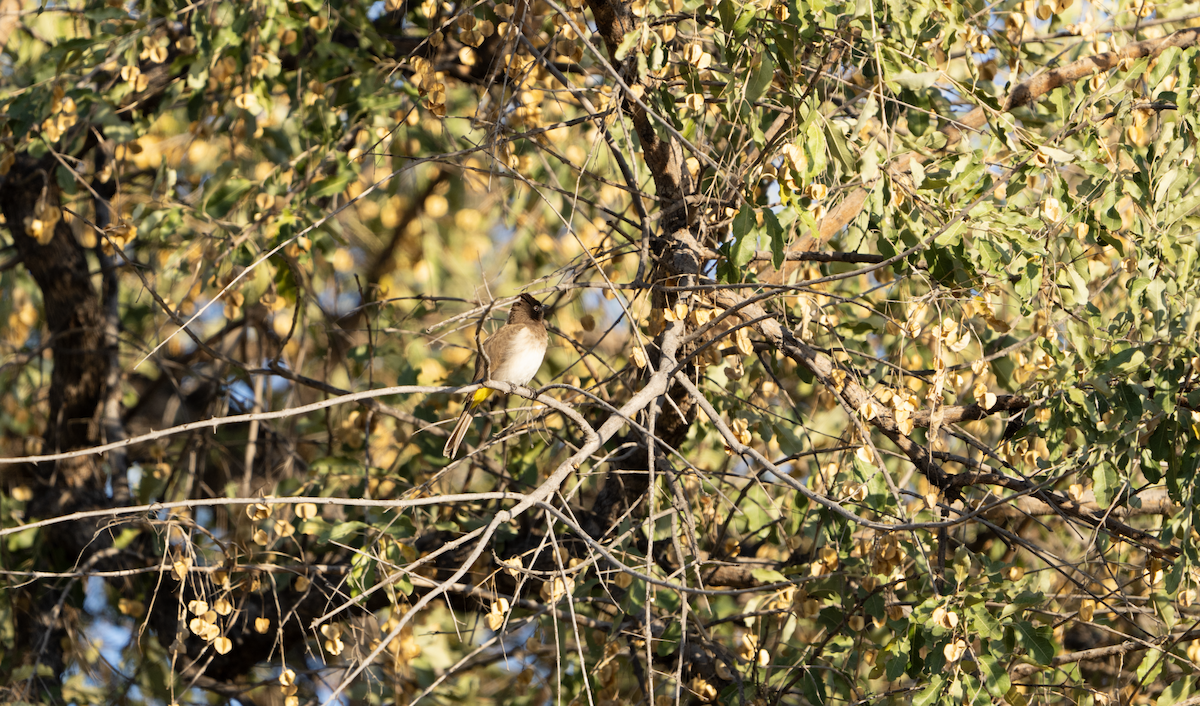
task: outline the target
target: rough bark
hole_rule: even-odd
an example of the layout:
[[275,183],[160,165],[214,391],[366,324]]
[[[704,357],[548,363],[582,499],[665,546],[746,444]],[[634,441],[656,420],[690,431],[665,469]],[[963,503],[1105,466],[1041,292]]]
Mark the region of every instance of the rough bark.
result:
[[[105,353],[105,315],[101,299],[92,278],[86,254],[67,223],[59,219],[48,242],[40,243],[26,231],[24,224],[32,218],[39,202],[59,208],[59,198],[53,178],[55,163],[21,155],[0,186],[0,205],[19,258],[41,291],[53,363],[49,396],[49,417],[42,447],[49,451],[70,450],[94,444],[98,437],[98,425],[109,369],[109,358]],[[97,459],[89,456],[22,469],[35,486],[27,511],[29,517],[47,517],[109,504],[105,491],[106,477]],[[42,663],[58,676],[63,666],[61,639],[64,635],[58,603],[61,593],[32,583],[17,596],[17,637],[28,664]],[[107,546],[104,537],[96,537],[94,523],[68,523],[44,529],[38,540],[47,548],[42,556],[53,556],[58,567],[68,568]]]

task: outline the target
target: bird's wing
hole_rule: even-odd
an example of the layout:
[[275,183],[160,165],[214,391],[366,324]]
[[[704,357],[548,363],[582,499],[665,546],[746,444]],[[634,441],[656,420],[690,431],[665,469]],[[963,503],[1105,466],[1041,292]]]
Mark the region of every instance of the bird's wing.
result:
[[486,363],[484,355],[482,351],[487,349],[488,344],[491,343],[495,335],[484,338],[481,344],[481,349],[476,351],[475,365],[472,383],[476,383],[484,381],[486,376],[485,373]]

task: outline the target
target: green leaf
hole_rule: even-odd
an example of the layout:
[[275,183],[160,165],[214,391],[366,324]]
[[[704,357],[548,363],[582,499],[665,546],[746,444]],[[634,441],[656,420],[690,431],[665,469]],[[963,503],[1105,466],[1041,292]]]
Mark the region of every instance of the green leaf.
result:
[[73,194],[77,192],[75,179],[74,175],[63,165],[59,165],[55,171],[56,180],[61,190],[68,194]]
[[1078,271],[1073,267],[1064,268],[1070,279],[1074,301],[1078,304],[1083,304],[1087,302],[1089,297],[1089,292],[1088,283]]
[[327,456],[315,460],[310,464],[314,471],[324,474],[354,473],[362,471],[362,465],[360,460],[344,456]]
[[38,528],[31,528],[8,535],[7,545],[9,552],[15,552],[32,547],[38,534]]
[[743,204],[733,221],[732,228],[735,240],[733,251],[733,262],[736,267],[741,268],[748,264],[753,258],[756,251],[757,243],[756,221],[753,209],[749,204]]
[[332,525],[323,519],[317,518],[313,518],[303,522],[298,526],[297,531],[302,535],[318,537],[322,542],[326,541]]
[[1161,177],[1155,190],[1154,199],[1155,210],[1157,210],[1165,200],[1172,186],[1180,175],[1178,168],[1172,168],[1166,174]]
[[945,677],[941,674],[936,674],[931,679],[927,687],[913,698],[912,706],[929,706],[936,703],[942,692],[945,684]]
[[926,72],[916,73],[909,71],[903,71],[897,74],[888,77],[887,81],[897,83],[900,87],[915,91],[930,88],[942,76],[940,71],[935,70]]
[[375,571],[377,564],[374,558],[365,553],[357,552],[351,558],[351,570],[349,583],[352,596],[361,595],[363,591],[375,584]]
[[908,670],[909,658],[907,650],[896,654],[886,661],[886,675],[889,680],[894,680],[900,678]]
[[1103,372],[1122,374],[1128,374],[1140,369],[1146,358],[1145,353],[1139,348],[1132,347],[1121,351],[1112,356],[1104,363],[1097,368],[1097,372]]
[[979,603],[972,606],[968,609],[972,620],[971,622],[973,630],[981,636],[991,640],[998,640],[1003,638],[1004,633],[1002,628],[996,618],[987,609],[983,603]]
[[348,185],[358,177],[353,170],[343,166],[336,174],[316,182],[308,189],[306,197],[311,199],[327,197],[343,192]]
[[250,180],[239,178],[227,178],[222,182],[214,180],[218,185],[204,201],[204,210],[208,215],[218,218],[226,216],[238,203],[242,196],[252,188],[253,184]]
[[115,549],[126,549],[137,537],[141,535],[141,530],[133,528],[124,528],[111,543]]
[[366,523],[355,521],[336,524],[331,530],[328,539],[330,541],[339,541],[368,527]]
[[1177,621],[1176,615],[1171,597],[1162,591],[1153,591],[1151,598],[1155,608],[1161,617],[1165,626],[1169,629],[1173,628]]
[[871,617],[883,621],[886,615],[886,604],[882,593],[877,592],[870,595],[863,604],[864,612]]
[[1010,680],[1006,668],[991,654],[985,653],[978,656],[977,661],[981,668],[984,676],[983,682],[989,693],[998,698],[1004,698],[1011,686]]
[[1069,152],[1048,146],[1043,144],[1038,150],[1048,156],[1056,162],[1063,163],[1068,163],[1074,161],[1075,155]]
[[810,703],[820,706],[825,704],[827,700],[827,696],[823,680],[816,677],[816,670],[806,669],[800,683],[801,692]]
[[808,160],[808,172],[806,176],[811,179],[825,172],[827,164],[827,152],[823,130],[814,121],[809,123],[806,132],[805,150]]
[[777,269],[782,268],[785,257],[785,233],[784,228],[774,211],[764,208],[763,215],[766,232],[770,240],[773,266]]
[[[1161,421],[1147,442],[1147,446],[1151,453],[1152,460],[1160,462],[1166,462],[1169,467],[1175,465],[1176,461],[1175,451],[1176,443],[1177,423],[1169,418]],[[1147,475],[1147,479],[1154,483],[1159,482],[1161,478],[1160,465],[1156,463],[1145,466],[1143,472]]]
[[616,61],[623,61],[628,55],[630,51],[635,45],[639,45],[643,35],[641,30],[626,33],[621,42],[614,53],[614,57]]
[[881,155],[881,151],[877,143],[872,141],[865,151],[863,156],[860,173],[861,177],[864,182],[872,181],[878,177],[880,172],[879,165]]
[[1138,666],[1135,672],[1139,681],[1143,683],[1155,682],[1160,677],[1164,660],[1160,659],[1144,659]]
[[728,0],[722,0],[717,7],[719,17],[720,17],[722,29],[727,33],[731,33],[737,16],[736,6]]
[[1038,605],[1044,600],[1044,595],[1040,592],[1024,591],[1011,599],[1001,612],[1000,617],[1002,620],[1023,610],[1026,608]]
[[1048,627],[1036,628],[1027,621],[1022,620],[1013,622],[1018,644],[1024,647],[1032,658],[1041,665],[1049,665],[1055,654],[1054,644],[1049,636],[1051,632]]
[[915,159],[910,161],[910,170],[912,177],[914,188],[919,189],[925,180],[925,172],[923,167],[919,161]]
[[760,568],[752,570],[752,577],[757,581],[763,584],[786,583],[788,580],[786,576],[780,572],[776,570]]
[[717,7],[723,30],[731,35],[738,36],[744,34],[750,23],[754,18],[754,13],[748,10],[748,6],[728,0],[723,0]]
[[752,103],[757,101],[771,84],[775,69],[775,64],[769,53],[764,53],[760,62],[751,68],[751,74],[746,86],[746,100]]
[[106,102],[96,102],[95,112],[92,119],[93,124],[102,125],[105,138],[119,144],[128,142],[136,138],[137,134],[130,123],[118,117],[112,107]]
[[[912,134],[918,137],[924,136],[929,130],[931,124],[929,113],[923,110],[913,109],[908,112],[907,117],[907,125]],[[901,96],[908,97],[912,95],[911,91],[904,91]]]
[[1185,676],[1185,677],[1171,681],[1164,689],[1156,702],[1156,706],[1171,706],[1185,700],[1192,694],[1195,683],[1195,676]]
[[827,121],[824,126],[826,141],[830,148],[830,150],[846,172],[851,172],[855,169],[856,160],[850,150],[845,137],[841,130]]
[[621,603],[623,609],[630,614],[637,614],[642,611],[646,603],[648,586],[645,581],[634,579],[632,583],[625,593],[624,599]]
[[117,7],[111,7],[106,4],[98,7],[94,6],[84,12],[85,16],[97,24],[106,20],[128,20],[128,14],[123,8]]
[[1114,496],[1119,490],[1122,484],[1116,469],[1109,462],[1100,462],[1095,465],[1092,472],[1093,480],[1093,488],[1097,505],[1102,508],[1107,508],[1112,502]]

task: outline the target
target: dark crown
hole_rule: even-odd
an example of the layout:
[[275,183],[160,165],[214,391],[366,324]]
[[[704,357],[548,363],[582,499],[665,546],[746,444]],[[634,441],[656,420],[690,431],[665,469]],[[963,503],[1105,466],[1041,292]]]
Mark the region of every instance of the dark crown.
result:
[[528,306],[530,315],[535,320],[540,320],[544,317],[545,309],[543,304],[529,294],[520,294],[520,300]]

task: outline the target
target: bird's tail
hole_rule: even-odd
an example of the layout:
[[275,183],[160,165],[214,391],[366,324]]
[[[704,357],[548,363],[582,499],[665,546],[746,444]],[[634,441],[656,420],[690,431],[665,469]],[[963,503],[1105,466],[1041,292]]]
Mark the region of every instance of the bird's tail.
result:
[[474,404],[468,404],[464,409],[459,418],[443,450],[444,456],[451,459],[455,458],[459,447],[471,425],[473,417]]
[[459,447],[471,425],[474,411],[494,392],[488,388],[480,388],[475,392],[458,419],[454,428],[443,450],[443,456],[452,459],[456,456]]

